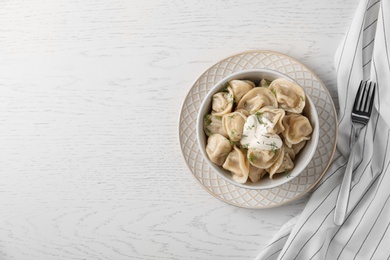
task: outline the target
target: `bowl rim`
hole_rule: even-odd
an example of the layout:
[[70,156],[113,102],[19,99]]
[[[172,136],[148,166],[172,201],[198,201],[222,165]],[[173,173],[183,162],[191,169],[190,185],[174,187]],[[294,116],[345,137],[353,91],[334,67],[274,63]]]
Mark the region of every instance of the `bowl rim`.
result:
[[[203,99],[200,106],[198,110],[198,114],[196,120],[196,134],[198,146],[203,158],[206,162],[212,169],[217,175],[229,183],[236,186],[246,189],[257,190],[261,190],[270,189],[281,186],[286,183],[293,180],[294,178],[298,176],[307,168],[313,157],[316,151],[318,146],[319,134],[319,122],[318,113],[314,104],[310,97],[306,92],[304,88],[298,82],[287,75],[275,70],[263,68],[256,68],[254,69],[246,69],[239,71],[235,72],[224,77],[216,83],[213,86],[207,93]],[[313,147],[307,157],[307,161],[299,172],[294,175],[290,175],[290,178],[284,178],[284,180],[277,183],[273,184],[258,186],[254,182],[254,185],[249,185],[236,182],[223,174],[220,170],[220,166],[218,166],[211,161],[208,156],[205,148],[201,142],[201,135],[204,135],[203,124],[203,120],[204,114],[199,112],[210,102],[205,102],[208,100],[216,93],[222,88],[223,84],[233,79],[238,77],[242,74],[253,73],[261,73],[267,73],[275,75],[279,77],[287,79],[299,85],[304,89],[306,97],[308,102],[315,115],[314,120],[315,126],[312,133]],[[206,141],[207,143],[207,136]]]

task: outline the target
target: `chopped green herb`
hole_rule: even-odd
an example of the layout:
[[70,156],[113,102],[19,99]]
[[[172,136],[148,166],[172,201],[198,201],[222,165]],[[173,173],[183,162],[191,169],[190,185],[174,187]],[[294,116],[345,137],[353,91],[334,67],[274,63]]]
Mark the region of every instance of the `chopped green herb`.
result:
[[234,129],[230,132],[229,136],[231,137],[235,137],[233,136],[238,132],[236,131],[238,130]]
[[255,115],[259,123],[260,124],[264,124],[264,122],[262,120],[262,113],[258,112],[256,112]]
[[291,177],[290,172],[289,170],[285,170],[284,173],[284,175],[287,177],[285,178],[290,178]]
[[255,160],[257,159],[256,156],[252,155],[251,154],[248,158],[249,162],[254,163]]
[[230,86],[229,83],[225,83],[222,88],[221,91],[222,92],[228,92],[228,87]]
[[248,148],[249,147],[249,143],[244,143],[246,144],[242,144],[242,148]]
[[233,146],[238,144],[240,142],[236,141],[229,140],[231,145],[233,145]]
[[208,126],[211,124],[212,120],[211,119],[211,115],[210,114],[206,114],[204,117],[204,123]]
[[267,144],[267,145],[271,146],[271,150],[275,153],[273,154],[276,154],[276,152],[278,148],[279,147],[277,147],[275,142],[271,142],[273,143]]
[[247,130],[251,130],[255,127],[254,123],[252,126],[247,126]]

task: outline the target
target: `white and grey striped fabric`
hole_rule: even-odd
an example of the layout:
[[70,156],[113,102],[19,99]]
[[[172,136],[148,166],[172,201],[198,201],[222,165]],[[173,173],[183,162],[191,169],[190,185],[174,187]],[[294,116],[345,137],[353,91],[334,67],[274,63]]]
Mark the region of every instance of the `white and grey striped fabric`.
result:
[[[333,161],[325,176],[317,186],[301,215],[286,223],[266,248],[258,255],[257,260],[284,259],[288,260],[297,259],[301,260],[316,259],[348,259],[390,259],[390,147],[389,139],[390,135],[390,0],[361,0],[356,11],[352,24],[335,56],[339,101],[340,105],[339,122],[338,148]],[[335,205],[341,181],[345,170],[350,149],[351,121],[351,115],[352,105],[361,79],[370,80],[377,83],[375,102],[375,107],[368,125],[363,129],[357,142],[358,148],[354,162],[354,168],[353,179],[347,213],[347,218],[342,226],[336,226],[333,222]]]

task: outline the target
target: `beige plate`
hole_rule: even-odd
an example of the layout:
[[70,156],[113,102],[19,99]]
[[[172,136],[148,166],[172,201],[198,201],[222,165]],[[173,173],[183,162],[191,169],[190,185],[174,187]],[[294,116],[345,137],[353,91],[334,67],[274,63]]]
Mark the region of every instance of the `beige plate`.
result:
[[[268,208],[283,205],[302,196],[315,186],[327,169],[333,156],[336,147],[337,127],[337,120],[336,111],[330,95],[323,83],[316,75],[301,63],[283,54],[271,51],[251,51],[234,55],[219,62],[210,68],[199,77],[191,88],[183,103],[179,121],[179,136],[182,153],[187,164],[193,175],[208,192],[222,201],[236,206],[248,208]],[[271,189],[259,190],[254,190],[242,188],[229,183],[218,176],[207,164],[200,152],[196,138],[196,119],[200,105],[206,94],[218,81],[234,72],[254,68],[265,68],[281,72],[292,78],[300,84],[311,98],[317,109],[320,125],[320,134],[317,151],[309,165],[299,176],[280,186]]]

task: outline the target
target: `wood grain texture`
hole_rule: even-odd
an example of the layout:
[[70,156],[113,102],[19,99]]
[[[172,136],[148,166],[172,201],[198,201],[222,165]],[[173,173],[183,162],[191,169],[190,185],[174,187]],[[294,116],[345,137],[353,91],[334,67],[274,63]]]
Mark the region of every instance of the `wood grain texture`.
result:
[[179,113],[183,100],[191,85],[202,72],[218,61],[237,52],[255,49],[270,49],[290,55],[309,67],[323,80],[337,103],[336,84],[333,57],[337,47],[348,28],[357,5],[356,1],[285,0],[276,2],[251,0],[239,1],[131,1],[118,0],[52,1],[47,0],[17,1],[2,0],[0,4],[0,204],[0,259],[253,259],[286,221],[300,213],[308,196],[286,206],[267,210],[250,210],[230,206],[212,197],[197,184],[184,163],[179,147],[177,134]]

